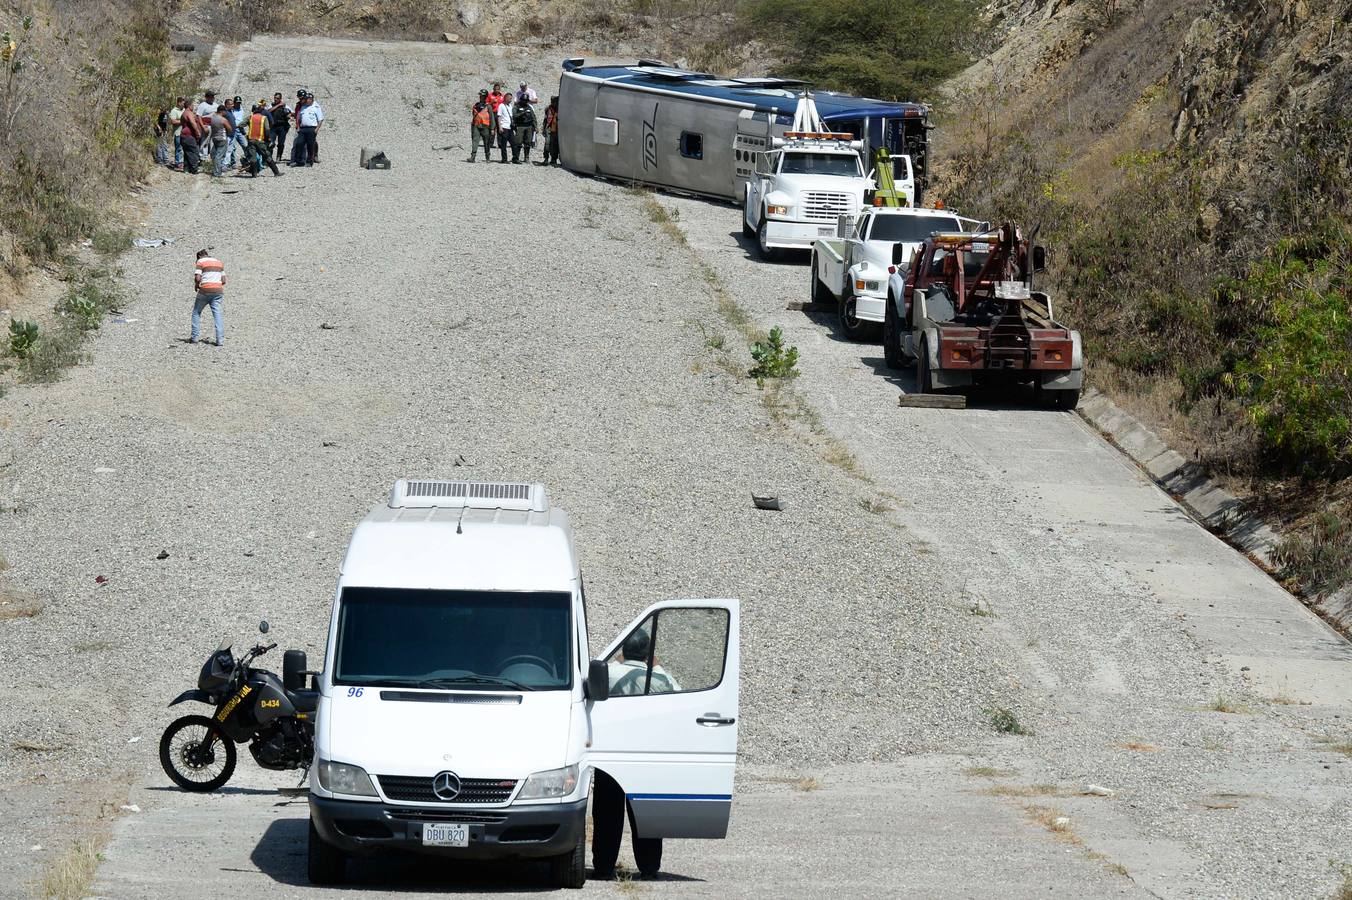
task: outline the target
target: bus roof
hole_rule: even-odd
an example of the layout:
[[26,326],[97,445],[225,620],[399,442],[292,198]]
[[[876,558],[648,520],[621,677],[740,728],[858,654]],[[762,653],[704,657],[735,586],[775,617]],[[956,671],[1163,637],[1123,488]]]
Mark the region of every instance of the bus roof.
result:
[[[565,71],[609,82],[629,85],[635,88],[699,96],[774,111],[781,116],[792,117],[806,82],[779,78],[720,78],[711,75],[643,61],[634,65],[617,65],[583,66],[581,60],[565,61]],[[929,113],[925,104],[879,100],[826,91],[814,91],[812,95],[822,118],[827,121],[871,117],[924,117]]]

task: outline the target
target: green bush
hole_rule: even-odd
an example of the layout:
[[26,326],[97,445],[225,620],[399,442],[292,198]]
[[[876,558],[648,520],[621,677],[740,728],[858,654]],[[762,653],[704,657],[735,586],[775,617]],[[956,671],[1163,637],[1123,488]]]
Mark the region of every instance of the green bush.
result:
[[1327,470],[1352,465],[1352,311],[1348,310],[1352,287],[1352,226],[1341,225],[1298,239],[1279,240],[1266,257],[1254,265],[1247,279],[1232,285],[1229,294],[1246,306],[1267,311],[1255,330],[1253,353],[1237,359],[1234,381],[1246,411],[1272,450],[1286,464],[1302,469]]
[[750,352],[755,364],[749,371],[749,375],[757,380],[758,385],[763,386],[765,379],[779,379],[796,377],[799,373],[794,369],[800,353],[796,347],[785,347],[782,329],[776,325],[770,331],[766,340],[753,342]]
[[117,309],[119,301],[117,287],[107,272],[80,272],[75,282],[56,307],[56,312],[69,320],[74,327],[82,332],[99,328],[105,315]]
[[40,334],[39,326],[35,322],[29,321],[11,320],[9,328],[9,348],[12,355],[22,360],[27,358],[33,353],[39,342]]
[[942,80],[967,65],[970,59],[960,48],[963,40],[969,36],[977,5],[973,0],[955,0],[938,4],[922,0],[750,0],[741,7],[742,21],[755,31],[768,36],[788,62],[787,74],[803,78],[825,88],[846,90],[887,99],[920,100]]

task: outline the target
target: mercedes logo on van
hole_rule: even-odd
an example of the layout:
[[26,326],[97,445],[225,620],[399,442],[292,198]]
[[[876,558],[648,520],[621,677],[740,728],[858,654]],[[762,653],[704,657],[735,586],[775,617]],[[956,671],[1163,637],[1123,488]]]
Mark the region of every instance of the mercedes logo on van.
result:
[[432,791],[437,798],[444,801],[452,801],[458,796],[461,790],[461,780],[455,773],[448,771],[443,771],[434,776],[432,783]]

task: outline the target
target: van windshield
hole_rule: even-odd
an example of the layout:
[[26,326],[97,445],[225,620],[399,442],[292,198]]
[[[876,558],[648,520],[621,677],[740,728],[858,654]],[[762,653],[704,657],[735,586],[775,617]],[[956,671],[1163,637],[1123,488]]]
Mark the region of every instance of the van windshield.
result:
[[561,690],[571,688],[571,595],[565,592],[482,592],[349,587],[342,590],[334,668],[334,683],[343,685],[486,690]]
[[876,215],[868,240],[916,243],[924,241],[931,233],[936,231],[953,232],[961,230],[956,218],[907,215]]
[[784,154],[781,173],[857,177],[862,176],[858,154],[840,154],[797,152],[789,152]]

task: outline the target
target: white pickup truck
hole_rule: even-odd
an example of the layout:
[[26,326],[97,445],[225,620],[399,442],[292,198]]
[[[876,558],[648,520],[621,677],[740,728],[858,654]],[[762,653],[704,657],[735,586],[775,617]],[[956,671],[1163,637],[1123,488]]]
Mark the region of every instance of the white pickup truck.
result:
[[809,249],[818,238],[834,234],[840,215],[856,215],[863,206],[865,193],[874,186],[863,170],[858,141],[808,138],[787,140],[773,149],[757,153],[755,171],[747,185],[744,203],[743,234],[756,239],[760,256],[767,260],[775,259],[780,249]]
[[858,341],[877,339],[884,318],[890,282],[899,271],[903,272],[916,248],[933,232],[969,230],[978,223],[942,209],[879,207],[867,207],[856,216],[842,216],[833,230],[837,237],[820,237],[813,243],[811,273],[811,298],[814,304],[835,304],[838,310],[841,327],[847,338]]

